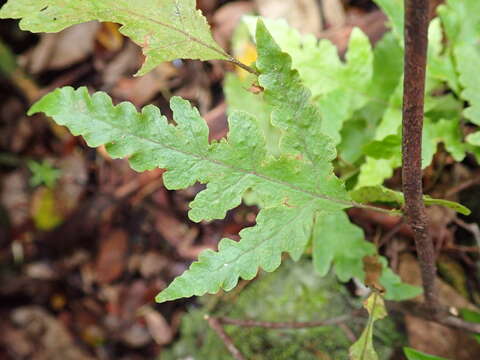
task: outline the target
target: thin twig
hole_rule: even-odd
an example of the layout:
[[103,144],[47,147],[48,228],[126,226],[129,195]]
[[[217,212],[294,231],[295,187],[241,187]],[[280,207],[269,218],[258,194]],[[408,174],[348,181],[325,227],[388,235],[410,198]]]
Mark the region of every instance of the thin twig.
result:
[[480,176],[479,172],[475,172],[471,178],[467,180],[448,190],[445,195],[446,198],[449,198],[466,189],[472,186],[476,185],[480,183]]
[[444,250],[450,250],[460,252],[468,252],[479,253],[480,251],[480,247],[478,246],[465,246],[453,244],[451,244]]
[[457,217],[456,216],[453,220],[457,225],[466,230],[470,232],[473,236],[477,244],[477,251],[480,251],[480,228],[477,223],[467,223],[465,222],[461,219]]
[[402,174],[403,190],[405,198],[405,211],[408,222],[413,231],[422,275],[422,279],[426,302],[434,314],[438,306],[437,290],[435,285],[436,271],[434,247],[427,226],[427,217],[423,200],[421,157],[421,152],[424,106],[426,63],[427,59],[429,0],[405,0],[405,49],[404,82],[402,138]]
[[228,350],[233,357],[237,360],[246,360],[246,359],[235,345],[232,340],[225,331],[222,325],[217,318],[211,317],[205,314],[205,318],[209,325],[216,333],[225,345]]
[[356,340],[357,342],[357,337],[353,331],[344,323],[339,323],[338,326],[344,333],[345,335],[351,343],[354,343]]
[[245,70],[248,72],[253,74],[257,76],[261,74],[255,69],[241,62],[235,58],[229,55],[227,56],[229,57],[227,61],[228,61]]
[[334,318],[323,320],[318,321],[300,322],[274,322],[260,321],[249,319],[236,319],[225,317],[220,317],[217,319],[220,323],[225,324],[238,326],[243,327],[260,327],[268,329],[294,329],[309,328],[326,326],[337,325],[345,322],[349,320],[353,317],[355,317],[364,312],[363,309],[358,309],[349,314],[339,316]]
[[480,323],[474,323],[466,321],[457,316],[453,315],[449,308],[444,306],[438,305],[435,313],[432,313],[431,308],[427,305],[412,301],[404,301],[400,302],[392,301],[387,301],[387,308],[390,310],[398,311],[404,314],[414,316],[456,329],[469,332],[480,334]]

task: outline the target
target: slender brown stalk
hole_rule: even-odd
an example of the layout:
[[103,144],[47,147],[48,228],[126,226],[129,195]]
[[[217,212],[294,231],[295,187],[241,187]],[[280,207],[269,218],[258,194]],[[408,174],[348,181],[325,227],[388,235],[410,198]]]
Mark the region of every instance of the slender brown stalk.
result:
[[215,331],[218,336],[222,341],[232,356],[237,360],[246,360],[246,359],[235,345],[230,337],[225,331],[220,321],[216,318],[205,315],[205,319],[208,323],[211,328]]
[[241,62],[235,58],[229,55],[227,56],[229,57],[227,61],[231,62],[232,63],[248,72],[253,74],[257,76],[261,74],[258,71],[251,67]]
[[427,320],[452,328],[468,332],[480,334],[480,323],[474,323],[466,321],[459,317],[451,313],[451,309],[443,305],[439,305],[435,313],[432,313],[431,308],[426,304],[419,303],[414,301],[404,301],[400,302],[392,301],[387,301],[387,307],[389,311],[397,311],[407,315],[410,315]]
[[218,318],[218,321],[223,324],[233,325],[243,327],[260,327],[270,329],[294,329],[309,328],[336,325],[346,322],[357,316],[364,311],[362,309],[354,311],[350,314],[342,315],[334,318],[323,320],[318,321],[300,322],[273,322],[261,321],[250,319],[235,319],[231,318],[223,317]]
[[405,212],[409,223],[414,233],[415,242],[421,269],[425,300],[430,309],[435,312],[438,306],[438,301],[435,283],[436,274],[435,255],[433,244],[427,228],[427,218],[423,201],[421,158],[421,153],[424,107],[424,99],[428,36],[429,0],[405,0],[405,60],[404,69],[405,75],[404,80],[402,153],[403,157],[402,172],[403,191],[405,198]]

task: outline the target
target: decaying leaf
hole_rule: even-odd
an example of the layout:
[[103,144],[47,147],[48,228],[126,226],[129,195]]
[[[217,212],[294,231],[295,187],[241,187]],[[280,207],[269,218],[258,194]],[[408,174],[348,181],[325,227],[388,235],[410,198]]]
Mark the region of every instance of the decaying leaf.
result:
[[378,360],[378,356],[373,346],[373,332],[374,322],[384,318],[388,315],[385,306],[383,298],[378,293],[374,291],[364,303],[364,307],[368,310],[369,316],[368,323],[359,339],[349,348],[350,360]]

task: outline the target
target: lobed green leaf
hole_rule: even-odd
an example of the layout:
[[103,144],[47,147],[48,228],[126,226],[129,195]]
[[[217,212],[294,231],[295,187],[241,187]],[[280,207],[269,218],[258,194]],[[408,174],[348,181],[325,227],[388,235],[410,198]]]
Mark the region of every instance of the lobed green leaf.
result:
[[0,18],[10,18],[21,19],[20,28],[33,32],[58,32],[72,25],[95,20],[113,22],[121,24],[120,32],[130,38],[136,43],[141,46],[146,56],[146,62],[138,74],[143,75],[162,62],[181,58],[207,60],[215,59],[232,60],[222,48],[213,40],[208,23],[196,6],[196,0],[145,0],[139,1],[117,0],[9,0],[0,10]]
[[[291,60],[287,68],[291,67],[298,71],[298,76],[281,78],[277,77],[276,81],[287,81],[291,87],[291,82],[300,82],[310,91],[311,103],[318,106],[317,110],[323,120],[319,126],[320,131],[331,138],[336,145],[340,142],[340,131],[345,121],[352,116],[353,112],[363,106],[369,99],[368,87],[371,85],[373,56],[371,45],[366,35],[358,29],[354,29],[351,34],[345,62],[341,61],[336,47],[328,40],[318,40],[312,35],[303,36],[295,29],[291,27],[283,20],[264,19],[261,26],[266,27],[281,50],[289,55]],[[258,17],[247,17],[246,22],[253,34],[256,30]],[[262,64],[261,59],[257,66],[262,66],[265,73],[267,67],[274,64]],[[274,69],[269,70],[273,73]],[[273,91],[278,93],[275,88]]]
[[240,277],[247,280],[254,278],[257,274],[259,266],[267,272],[273,271],[280,265],[283,252],[289,253],[294,260],[298,260],[302,254],[310,238],[313,219],[313,203],[299,209],[289,208],[284,206],[262,210],[257,217],[257,225],[240,231],[241,241],[237,242],[229,239],[224,239],[219,243],[218,252],[208,250],[202,253],[199,258],[184,274],[177,278],[163,291],[156,298],[157,303],[195,295],[202,295],[206,293],[216,293],[221,288],[228,291],[235,287]]

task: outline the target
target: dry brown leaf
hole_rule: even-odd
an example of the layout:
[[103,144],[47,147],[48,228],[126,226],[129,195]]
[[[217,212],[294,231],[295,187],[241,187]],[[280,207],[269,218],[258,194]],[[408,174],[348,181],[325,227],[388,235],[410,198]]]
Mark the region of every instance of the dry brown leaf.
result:
[[45,262],[34,262],[25,265],[24,270],[25,274],[29,277],[34,279],[45,280],[51,280],[58,279],[58,275],[53,267],[49,263]]
[[27,334],[29,340],[34,344],[35,354],[34,359],[39,360],[91,360],[93,358],[83,352],[81,349],[77,348],[70,334],[65,328],[62,323],[41,308],[36,306],[29,306],[27,307],[21,307],[14,310],[11,315],[11,320]]
[[324,17],[328,26],[332,28],[336,28],[344,26],[346,22],[346,14],[341,0],[322,0],[322,8]]
[[254,11],[254,5],[249,1],[238,1],[236,2],[228,3],[219,8],[215,13],[213,20],[213,34],[216,41],[224,48],[228,48],[228,45],[233,35],[235,29],[243,16]]
[[96,34],[96,39],[103,47],[109,51],[114,52],[119,50],[123,45],[125,39],[122,34],[118,31],[120,26],[119,24],[108,22],[104,22],[99,29]]
[[149,331],[152,337],[158,345],[164,345],[168,344],[172,341],[173,337],[173,333],[170,326],[163,316],[163,315],[156,311],[148,307],[146,307],[142,312],[146,322]]
[[156,229],[168,243],[175,247],[180,247],[184,243],[191,243],[198,233],[198,231],[192,231],[193,227],[191,230],[187,224],[177,219],[172,213],[167,211],[159,210],[157,213]]
[[374,289],[382,293],[386,290],[380,283],[380,279],[382,272],[383,267],[379,260],[379,258],[376,254],[371,256],[365,256],[363,259],[363,268],[365,272],[365,284],[372,289]]
[[136,323],[126,329],[122,334],[122,340],[131,347],[136,348],[142,347],[146,345],[151,341],[151,337],[147,329],[143,326]]
[[139,270],[141,274],[144,278],[148,278],[154,276],[159,275],[160,273],[169,263],[167,258],[161,254],[155,251],[149,251],[142,259],[139,265]]
[[116,57],[107,64],[97,64],[97,67],[101,66],[102,79],[107,89],[115,85],[120,78],[125,75],[132,75],[138,68],[141,63],[142,58],[141,49],[131,41],[129,41]]
[[140,107],[146,104],[160,92],[167,99],[171,96],[169,92],[171,79],[178,75],[178,69],[169,62],[165,62],[156,67],[154,70],[143,76],[134,78],[130,77],[120,78],[116,85],[111,92],[113,96],[123,100],[127,100]]
[[319,34],[323,28],[323,24],[321,15],[321,11],[316,0],[284,0],[280,1],[276,0],[255,0],[259,12],[262,16],[270,18],[285,18],[290,25],[296,28],[303,33],[308,33]]
[[55,191],[57,201],[65,217],[69,215],[77,206],[85,190],[87,182],[88,182],[87,165],[84,155],[77,152],[74,152],[60,159],[58,166],[61,172]]
[[0,331],[2,335],[0,338],[0,343],[5,350],[15,359],[31,359],[33,354],[35,350],[35,344],[30,341],[29,340],[26,332],[20,329],[16,329],[12,326],[8,325],[4,323],[1,327]]
[[113,229],[104,237],[100,241],[100,247],[98,253],[95,267],[96,279],[101,284],[108,284],[119,278],[122,274],[126,265],[126,259],[128,248],[128,237],[125,231],[121,229]]
[[99,22],[90,22],[72,26],[56,34],[43,34],[39,43],[28,56],[28,67],[31,73],[36,74],[46,70],[53,70],[65,68],[81,61],[91,54],[94,48],[94,42],[96,34],[100,26]]
[[0,202],[8,212],[10,221],[13,226],[18,226],[24,223],[29,217],[29,200],[27,178],[27,173],[20,170],[17,170],[5,176],[1,182],[0,187],[2,190],[0,194]]

